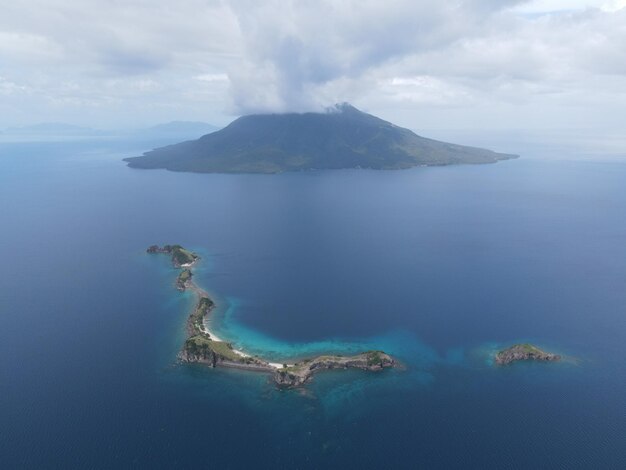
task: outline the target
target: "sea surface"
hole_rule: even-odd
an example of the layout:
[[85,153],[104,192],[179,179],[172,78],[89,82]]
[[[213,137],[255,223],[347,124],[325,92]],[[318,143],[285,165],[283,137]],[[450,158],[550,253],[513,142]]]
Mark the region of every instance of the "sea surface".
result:
[[[138,154],[160,143],[108,139],[68,141],[0,142],[0,467],[4,469],[47,468],[499,468],[626,469],[626,159],[574,155],[571,149],[502,140],[497,150],[521,153],[523,158],[493,165],[436,167],[397,171],[321,171],[274,175],[205,175],[129,169],[120,159]],[[341,371],[318,374],[304,391],[278,391],[264,374],[177,364],[176,355],[184,339],[184,321],[194,302],[190,293],[178,294],[173,285],[176,273],[165,256],[148,256],[146,246],[178,242],[202,255],[196,279],[219,303],[211,326],[239,347],[277,361],[322,352],[344,353],[372,348],[384,349],[403,363],[401,368],[381,373]],[[495,367],[492,362],[496,349],[525,340],[566,356],[562,363]]]

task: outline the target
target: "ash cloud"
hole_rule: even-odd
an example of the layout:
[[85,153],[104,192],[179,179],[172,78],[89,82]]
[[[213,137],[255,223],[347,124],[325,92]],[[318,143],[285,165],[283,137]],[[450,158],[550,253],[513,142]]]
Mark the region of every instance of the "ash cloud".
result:
[[231,3],[230,7],[237,19],[243,41],[243,55],[240,63],[234,64],[229,73],[234,104],[239,112],[282,111],[297,111],[318,109],[332,102],[341,101],[350,90],[352,83],[369,72],[411,54],[440,50],[460,40],[480,35],[486,24],[503,10],[522,3],[518,0],[467,0],[459,2],[371,1],[276,1],[267,2],[245,1]]

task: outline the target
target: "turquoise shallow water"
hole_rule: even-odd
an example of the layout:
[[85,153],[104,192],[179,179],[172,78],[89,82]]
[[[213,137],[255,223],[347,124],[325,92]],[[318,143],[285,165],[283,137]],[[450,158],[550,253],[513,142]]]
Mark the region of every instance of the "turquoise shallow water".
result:
[[[198,466],[298,468],[342,467],[383,468],[621,468],[625,467],[626,406],[625,339],[626,283],[626,164],[522,159],[495,165],[420,169],[394,172],[345,171],[259,176],[197,175],[127,169],[119,159],[145,149],[134,142],[82,142],[0,144],[0,455],[3,468],[169,468]],[[379,374],[350,371],[319,374],[305,391],[281,392],[263,374],[180,365],[174,360],[184,338],[184,321],[195,300],[172,288],[176,273],[163,257],[146,256],[146,245],[177,242],[201,252],[197,281],[214,295],[220,308],[214,322],[220,333],[239,346],[274,359],[332,351],[345,353],[363,349],[385,349],[399,358],[404,367]],[[560,364],[521,364],[499,370],[489,359],[498,346],[526,340],[573,358]]]

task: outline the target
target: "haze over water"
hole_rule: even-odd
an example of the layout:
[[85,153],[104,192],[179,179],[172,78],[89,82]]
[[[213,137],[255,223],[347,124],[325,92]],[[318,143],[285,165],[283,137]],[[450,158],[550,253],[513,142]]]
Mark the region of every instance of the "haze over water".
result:
[[[204,175],[128,169],[120,159],[155,147],[155,143],[90,140],[77,142],[0,143],[0,386],[0,465],[4,468],[99,468],[149,466],[165,468],[271,466],[286,468],[319,468],[329,464],[351,468],[623,468],[626,464],[626,341],[626,187],[626,165],[622,162],[571,161],[570,154],[511,146],[497,149],[519,152],[524,158],[492,165],[421,168],[399,171],[334,171],[273,175]],[[317,375],[305,391],[278,392],[264,374],[177,365],[175,356],[184,338],[184,322],[194,299],[172,287],[176,274],[165,257],[146,256],[146,246],[177,242],[202,254],[196,281],[214,295],[220,307],[213,325],[238,346],[277,360],[319,352],[381,348],[398,358],[405,367],[384,373],[334,372]],[[527,340],[568,357],[560,364],[523,364],[494,369],[489,359],[497,347]]]

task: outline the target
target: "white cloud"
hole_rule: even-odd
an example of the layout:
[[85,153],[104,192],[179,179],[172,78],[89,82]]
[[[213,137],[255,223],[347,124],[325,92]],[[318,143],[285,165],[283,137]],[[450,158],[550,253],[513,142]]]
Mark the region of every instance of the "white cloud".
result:
[[[318,109],[338,101],[352,101],[372,111],[399,109],[438,116],[437,109],[452,113],[473,126],[476,111],[498,115],[498,123],[512,127],[526,125],[529,119],[522,110],[551,108],[549,125],[562,109],[564,120],[575,108],[593,124],[617,120],[618,110],[626,104],[626,0],[460,0],[453,2],[350,0],[266,0],[186,0],[175,4],[165,0],[35,0],[16,2],[3,1],[0,23],[0,125],[13,125],[12,120],[56,120],[81,121],[86,113],[99,124],[178,119],[202,119],[222,124],[239,112]],[[544,117],[536,112],[532,121],[539,124]]]
[[243,111],[320,108],[328,103],[319,103],[316,89],[337,80],[357,78],[370,70],[416,52],[441,49],[464,37],[473,37],[481,32],[483,24],[503,9],[521,2],[514,0],[467,0],[453,3],[443,2],[438,3],[397,0],[385,2],[352,0],[339,2],[328,1],[302,2],[293,1],[235,2],[231,5],[243,33],[244,50],[243,65],[237,63],[230,73],[236,105]]
[[531,1],[525,2],[515,8],[516,11],[526,13],[541,13],[561,11],[566,11],[583,10],[587,8],[601,8],[606,2],[606,0],[533,0]]
[[212,83],[217,82],[227,82],[229,79],[227,74],[225,73],[210,73],[208,74],[203,74],[195,76],[194,79],[201,81]]
[[559,11],[570,11],[583,10],[589,8],[598,8],[608,12],[616,11],[626,6],[626,0],[534,0],[521,4],[514,9],[519,12],[532,13],[543,13]]
[[24,93],[29,91],[27,86],[19,85],[18,84],[4,78],[4,77],[0,76],[0,95],[11,95],[19,93]]

